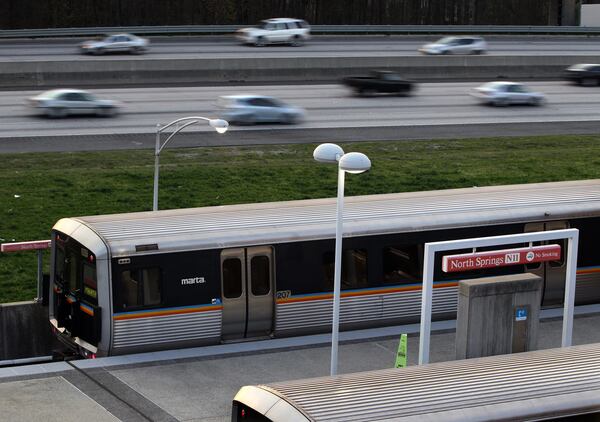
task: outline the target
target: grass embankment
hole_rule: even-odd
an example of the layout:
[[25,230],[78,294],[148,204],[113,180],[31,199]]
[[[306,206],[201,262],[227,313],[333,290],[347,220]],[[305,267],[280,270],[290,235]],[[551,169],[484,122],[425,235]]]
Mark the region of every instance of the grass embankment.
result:
[[[471,140],[378,142],[342,145],[346,151],[361,151],[369,156],[373,164],[372,170],[364,175],[346,177],[346,196],[354,195],[550,181],[599,178],[600,160],[600,136],[562,136],[558,137],[494,138]],[[19,154],[3,155],[0,171],[0,242],[48,239],[53,224],[61,217],[150,210],[152,205],[153,151],[122,151],[114,152]],[[312,158],[313,145],[301,145],[183,149],[166,150],[162,153],[159,198],[160,209],[301,199],[336,196],[336,167],[316,163]],[[0,254],[0,302],[27,300],[36,296],[36,263],[35,252],[10,254]]]

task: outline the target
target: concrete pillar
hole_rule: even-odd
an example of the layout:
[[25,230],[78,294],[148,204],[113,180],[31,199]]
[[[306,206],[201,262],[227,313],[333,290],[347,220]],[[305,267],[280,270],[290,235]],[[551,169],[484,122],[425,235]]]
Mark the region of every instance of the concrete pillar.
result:
[[462,359],[505,354],[535,350],[537,345],[540,306],[543,282],[540,277],[529,273],[513,275],[492,277],[459,281],[459,291],[456,336],[456,359]]
[[580,0],[562,0],[561,7],[560,26],[575,26],[579,25],[579,18]]

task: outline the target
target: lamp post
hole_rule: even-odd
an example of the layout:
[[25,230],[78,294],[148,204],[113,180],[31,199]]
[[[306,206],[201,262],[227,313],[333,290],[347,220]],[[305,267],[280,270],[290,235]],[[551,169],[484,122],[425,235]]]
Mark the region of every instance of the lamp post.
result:
[[[158,190],[159,168],[159,159],[160,153],[175,135],[185,128],[198,122],[205,121],[219,133],[222,134],[226,132],[229,125],[227,121],[220,119],[210,119],[205,117],[191,116],[178,119],[164,126],[157,124],[155,151],[155,164],[154,177],[153,200],[153,211],[158,211]],[[176,126],[176,128],[167,138],[162,145],[160,139],[161,133],[172,126]]]
[[333,311],[332,334],[331,365],[331,375],[337,375],[338,351],[339,319],[340,307],[341,285],[342,244],[343,222],[343,205],[345,174],[346,172],[356,174],[364,172],[370,169],[371,163],[368,157],[364,154],[357,152],[353,152],[345,154],[342,148],[335,144],[327,143],[318,146],[313,152],[313,156],[316,161],[326,163],[336,163],[338,167],[337,203],[334,273]]

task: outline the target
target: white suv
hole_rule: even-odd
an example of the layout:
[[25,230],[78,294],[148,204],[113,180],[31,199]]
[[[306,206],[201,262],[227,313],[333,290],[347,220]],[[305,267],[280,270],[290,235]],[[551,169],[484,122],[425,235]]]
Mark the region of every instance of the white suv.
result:
[[282,18],[272,18],[274,19],[263,20],[257,27],[245,28],[241,29],[236,32],[236,38],[245,44],[252,44],[256,46],[262,46],[272,43],[288,43],[293,46],[297,46],[301,45],[310,38],[310,27],[306,21],[300,19]]

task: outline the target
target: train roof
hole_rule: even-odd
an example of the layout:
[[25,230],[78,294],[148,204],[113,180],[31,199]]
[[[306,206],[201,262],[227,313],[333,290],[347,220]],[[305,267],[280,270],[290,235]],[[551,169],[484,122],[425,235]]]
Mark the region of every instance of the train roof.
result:
[[233,400],[254,409],[274,422],[365,421],[419,421],[536,420],[596,412],[600,411],[600,343],[586,345],[439,363],[396,369],[390,369],[253,386],[242,387]]
[[[221,206],[81,217],[61,219],[53,228],[73,237],[78,226],[85,226],[96,234],[108,246],[113,257],[134,255],[141,245],[157,245],[158,250],[143,253],[221,248],[335,238],[336,198]],[[600,215],[600,179],[595,180],[468,188],[434,191],[346,197],[344,207],[344,237],[395,233],[529,221],[540,221]]]

